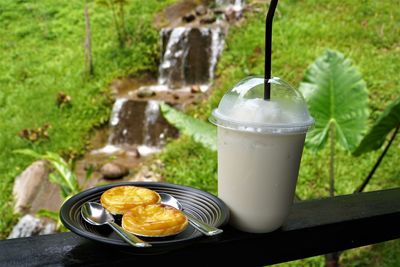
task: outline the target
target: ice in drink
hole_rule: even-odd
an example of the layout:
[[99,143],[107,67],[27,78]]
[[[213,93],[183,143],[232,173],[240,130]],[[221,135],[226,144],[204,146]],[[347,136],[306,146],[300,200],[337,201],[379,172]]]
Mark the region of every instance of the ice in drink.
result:
[[247,78],[225,94],[218,107],[213,112],[209,120],[218,126],[218,196],[229,206],[231,213],[231,224],[235,227],[246,232],[263,233],[270,232],[280,227],[286,219],[292,205],[306,132],[314,122],[300,93],[278,78],[271,79],[271,100],[266,101],[262,98],[264,80],[260,78]]

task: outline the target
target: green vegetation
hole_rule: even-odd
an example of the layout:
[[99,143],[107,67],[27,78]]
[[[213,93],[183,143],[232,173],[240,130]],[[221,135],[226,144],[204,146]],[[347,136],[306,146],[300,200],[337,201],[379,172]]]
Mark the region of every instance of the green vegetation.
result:
[[182,134],[190,136],[197,142],[202,144],[206,147],[214,151],[218,150],[217,149],[217,129],[212,125],[208,123],[201,120],[196,119],[189,116],[172,108],[166,104],[161,104],[161,110],[163,115],[171,125],[175,126],[180,132]]
[[[83,45],[85,37],[84,0],[70,0],[61,4],[51,0],[0,0],[0,59],[0,192],[0,239],[5,237],[16,217],[12,212],[12,202],[11,191],[14,178],[31,162],[29,158],[13,153],[16,149],[31,149],[42,155],[46,151],[62,154],[66,158],[75,158],[85,150],[91,129],[104,123],[108,120],[111,103],[107,85],[114,77],[143,72],[156,72],[159,55],[159,34],[150,24],[156,12],[175,0],[130,0],[123,8],[123,47],[119,41],[112,10],[87,0],[91,23],[94,76],[89,78],[85,71],[85,59]],[[398,2],[394,0],[377,1],[337,0],[286,0],[279,3],[274,22],[272,66],[274,76],[281,77],[298,87],[306,69],[325,49],[330,48],[340,51],[352,60],[364,78],[369,92],[370,125],[374,124],[385,108],[396,99],[400,92],[400,79],[398,75],[400,28]],[[263,74],[264,18],[266,11],[265,3],[250,0],[244,20],[230,30],[224,53],[218,67],[219,71],[212,98],[189,111],[195,117],[205,120],[216,106],[225,91],[247,75]],[[160,156],[166,167],[161,171],[168,181],[200,188],[216,194],[217,154],[184,135],[178,140],[171,142]],[[329,148],[315,154],[308,150],[304,152],[297,190],[297,194],[305,199],[327,196],[329,185]],[[336,192],[340,194],[352,193],[368,173],[382,149],[356,157],[336,146]],[[400,261],[398,240],[344,252],[340,261],[347,266],[398,266]],[[400,156],[397,152],[400,142],[397,138],[368,186],[367,191],[400,186],[399,171]],[[315,257],[284,264],[284,266],[319,266],[323,264],[323,257]]]
[[42,154],[46,151],[62,154],[68,158],[77,156],[84,151],[88,135],[93,127],[103,124],[108,120],[111,102],[106,85],[116,76],[144,72],[155,72],[158,67],[157,61],[159,57],[159,38],[158,31],[152,27],[152,21],[157,11],[175,1],[171,0],[160,1],[156,0],[141,1],[131,0],[126,6],[125,29],[129,37],[124,48],[120,49],[116,36],[111,11],[90,1],[88,7],[91,22],[92,46],[95,75],[89,79],[85,73],[85,61],[83,45],[85,37],[84,1],[74,0],[63,2],[48,0],[35,1],[31,0],[18,0],[14,1],[0,0],[0,20],[2,25],[0,32],[0,168],[0,239],[5,237],[16,217],[13,213],[11,191],[14,178],[31,162],[30,158],[12,153],[16,149],[28,148]]
[[344,57],[344,55],[336,51],[328,50],[312,64],[308,68],[299,89],[302,93],[308,105],[310,113],[314,116],[315,122],[314,128],[310,130],[307,136],[306,143],[307,148],[316,152],[322,150],[329,138],[329,190],[330,196],[335,196],[335,158],[336,146],[340,145],[342,149],[349,152],[354,150],[359,143],[366,129],[368,116],[368,95],[365,83],[361,75],[352,65],[350,60]]
[[375,150],[380,148],[385,141],[388,134],[394,129],[400,127],[399,123],[400,119],[400,96],[395,101],[389,104],[386,109],[382,112],[381,116],[377,119],[375,124],[371,128],[370,130],[361,142],[358,148],[353,154],[357,156],[370,151]]
[[[21,149],[13,151],[18,154],[28,156],[37,160],[45,160],[51,165],[53,169],[49,176],[49,180],[60,188],[61,196],[64,201],[77,194],[82,191],[83,186],[80,185],[77,177],[73,171],[74,162],[72,158],[70,162],[66,162],[60,155],[51,152],[47,152],[43,155],[39,154],[32,150],[28,149]],[[57,227],[59,230],[64,228],[61,221],[58,212],[42,209],[37,212],[37,215],[50,218],[57,221]],[[91,167],[87,171],[84,181],[87,182],[91,175],[93,170]]]
[[[400,31],[400,22],[394,18],[400,17],[400,9],[393,8],[397,3],[393,0],[382,1],[330,0],[316,1],[312,0],[304,1],[287,0],[279,2],[274,21],[272,65],[273,75],[281,77],[298,87],[308,66],[328,48],[341,51],[346,57],[350,57],[365,81],[369,94],[370,117],[368,121],[369,127],[375,122],[387,106],[396,99],[400,92],[400,80],[398,74]],[[257,1],[249,1],[249,11],[238,27],[231,27],[223,55],[218,66],[219,73],[214,86],[214,92],[210,99],[190,111],[191,115],[205,120],[216,106],[226,90],[248,75],[262,75],[264,60],[263,48],[264,44],[264,18],[267,7]],[[208,150],[195,144],[193,140],[186,137],[168,145],[160,157],[167,165],[163,173],[169,182],[183,183],[207,190],[214,183],[215,175],[203,176],[206,168],[216,170],[216,156]],[[304,199],[323,197],[329,194],[329,149],[326,148],[316,154],[308,150],[304,151],[297,189],[297,194]],[[372,167],[383,148],[356,158],[339,147],[336,147],[335,187],[337,194],[348,194],[353,192],[361,183]],[[400,258],[395,252],[399,245],[400,241],[394,241],[343,252],[341,260],[347,266],[399,266]],[[400,186],[399,173],[400,155],[398,151],[400,140],[397,138],[365,191],[370,191]],[[315,257],[282,265],[286,266],[323,266],[323,257]],[[205,182],[204,177],[210,181]],[[207,164],[202,167],[203,162]]]
[[187,136],[183,136],[182,138],[169,144],[167,149],[162,153],[160,157],[165,166],[162,172],[167,181],[174,183],[203,189],[217,195],[217,155],[215,152],[208,149]]

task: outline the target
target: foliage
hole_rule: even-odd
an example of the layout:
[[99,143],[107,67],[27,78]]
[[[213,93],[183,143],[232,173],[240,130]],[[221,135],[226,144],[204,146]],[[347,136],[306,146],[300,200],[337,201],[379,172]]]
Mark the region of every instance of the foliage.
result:
[[16,153],[29,156],[39,160],[46,160],[52,165],[55,171],[49,174],[49,179],[52,183],[57,184],[60,188],[63,199],[67,199],[81,191],[76,175],[73,173],[71,165],[66,162],[62,157],[55,153],[47,152],[43,155],[39,154],[32,150],[26,149],[19,150],[15,150],[15,154]]
[[[28,149],[21,149],[13,151],[15,153],[32,157],[38,160],[45,160],[51,164],[54,169],[54,171],[49,174],[49,180],[53,183],[59,186],[62,197],[65,201],[74,195],[79,193],[82,189],[75,174],[73,172],[72,162],[68,163],[60,156],[57,153],[47,152],[43,155],[39,154],[32,150]],[[42,209],[37,212],[37,215],[43,217],[47,217],[56,221],[58,230],[65,229],[62,224],[60,220],[58,212]],[[86,177],[86,181],[91,175],[91,170],[88,170]]]
[[113,23],[114,23],[116,34],[117,32],[117,37],[120,48],[124,47],[127,40],[127,33],[125,25],[125,7],[128,3],[128,1],[124,0],[97,0],[96,2],[99,4],[111,9]]
[[208,123],[198,119],[192,117],[174,109],[166,104],[161,104],[161,110],[163,115],[169,123],[176,127],[183,133],[192,137],[196,141],[202,144],[206,147],[212,150],[216,151],[217,147],[217,139],[216,127]]
[[164,168],[160,170],[161,174],[168,182],[195,187],[212,193],[217,195],[217,156],[216,152],[205,147],[188,136],[182,136],[181,138],[170,143],[165,147],[161,153],[160,157],[164,164]]
[[329,138],[335,138],[340,145],[346,150],[353,150],[358,144],[366,127],[368,115],[368,96],[365,83],[360,74],[351,64],[350,60],[345,58],[343,54],[330,50],[328,50],[312,64],[308,68],[299,89],[302,93],[308,105],[311,114],[315,120],[315,124],[312,130],[307,134],[307,144],[309,148],[316,150],[320,150],[326,142],[330,133],[331,127],[335,131],[334,135]]
[[367,134],[363,139],[360,144],[354,152],[353,155],[357,156],[380,148],[384,142],[388,134],[395,128],[400,126],[400,96],[388,106],[383,112],[372,127]]
[[335,192],[335,157],[336,143],[340,144],[347,151],[354,150],[360,139],[367,125],[368,111],[368,97],[365,83],[358,71],[352,66],[350,60],[346,59],[341,53],[328,50],[308,67],[302,82],[300,85],[300,89],[307,102],[311,114],[315,119],[315,127],[308,133],[306,141],[307,146],[315,151],[321,150],[329,137],[330,141],[329,170],[329,190],[330,196],[334,196]]
[[[274,19],[272,52],[272,74],[280,77],[297,86],[304,75],[304,69],[328,47],[334,48],[351,57],[362,74],[369,90],[370,124],[377,119],[388,102],[394,101],[400,93],[400,79],[398,73],[398,64],[400,57],[398,46],[400,39],[398,20],[392,19],[400,16],[400,9],[392,8],[397,5],[397,0],[378,1],[332,0],[317,1],[313,0],[299,1],[295,0],[279,1]],[[224,93],[236,83],[248,75],[259,75],[263,73],[264,63],[264,37],[266,6],[264,2],[250,0],[247,4],[244,20],[229,29],[223,54],[218,64],[218,71],[214,83],[211,98],[189,113],[195,118],[207,119],[212,109],[216,107]],[[304,149],[296,192],[304,199],[325,197],[329,187],[327,161],[329,157],[329,147],[325,146],[317,155],[308,149]],[[362,155],[356,159],[345,150],[338,149],[334,157],[340,164],[335,167],[337,194],[350,194],[368,173],[380,152],[374,151]],[[348,266],[398,266],[400,261],[397,251],[400,241],[394,241],[343,252],[342,262]],[[371,191],[400,186],[399,174],[400,154],[397,149],[400,145],[400,138],[394,140],[393,149],[389,150],[384,160],[375,175],[380,178],[372,180],[366,190]],[[193,163],[181,156],[176,163],[180,167],[168,166],[164,175],[173,180],[176,174],[183,178],[186,172],[192,180],[195,175],[189,174]],[[311,258],[282,264],[279,266],[324,266],[323,257]],[[185,152],[200,154],[194,141],[185,137],[185,141],[179,140],[172,143],[176,151],[184,147],[195,151]],[[169,163],[174,164],[172,156],[177,158],[178,154],[162,154]],[[211,184],[215,176],[209,176]],[[199,187],[193,180],[193,186]]]
[[[87,140],[93,128],[107,122],[112,104],[108,86],[111,80],[118,76],[143,72],[156,72],[158,67],[159,43],[158,30],[152,27],[152,21],[157,12],[175,0],[150,0],[146,1],[132,0],[126,8],[126,28],[132,35],[132,44],[121,49],[116,48],[114,34],[111,29],[112,21],[107,10],[98,6],[92,1],[87,1],[91,17],[93,61],[97,71],[93,78],[88,80],[85,73],[83,42],[85,34],[85,22],[83,13],[85,1],[71,0],[61,4],[57,1],[47,0],[35,1],[31,0],[19,1],[0,0],[0,56],[1,60],[0,71],[0,192],[0,239],[5,238],[17,217],[13,212],[12,189],[14,178],[30,163],[30,159],[11,152],[17,149],[31,149],[42,155],[47,151],[63,155],[79,156],[84,152],[88,144]],[[51,125],[36,142],[24,137],[29,137],[32,130],[43,129],[43,125]],[[60,91],[70,98],[67,105],[59,106],[58,97]],[[26,128],[28,135],[23,134]]]

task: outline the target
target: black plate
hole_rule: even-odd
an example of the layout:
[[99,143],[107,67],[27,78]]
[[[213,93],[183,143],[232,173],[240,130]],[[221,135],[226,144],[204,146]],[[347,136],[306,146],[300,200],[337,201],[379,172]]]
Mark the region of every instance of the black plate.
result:
[[[72,197],[65,202],[61,208],[60,213],[61,220],[66,227],[73,232],[86,238],[104,243],[126,247],[130,245],[123,241],[117,234],[113,232],[109,226],[93,226],[84,221],[80,213],[82,204],[89,201],[99,202],[101,194],[105,191],[113,187],[123,185],[131,185],[145,187],[160,192],[171,194],[181,202],[185,211],[191,214],[201,220],[217,227],[221,227],[227,223],[229,218],[229,211],[226,205],[220,199],[213,195],[203,191],[194,188],[178,185],[165,183],[143,182],[126,182],[122,183],[117,183],[90,189],[82,192]],[[155,247],[178,246],[192,241],[197,238],[204,236],[190,225],[184,231],[177,235],[168,237],[158,238],[142,238],[151,243],[154,247],[144,248],[147,250]]]

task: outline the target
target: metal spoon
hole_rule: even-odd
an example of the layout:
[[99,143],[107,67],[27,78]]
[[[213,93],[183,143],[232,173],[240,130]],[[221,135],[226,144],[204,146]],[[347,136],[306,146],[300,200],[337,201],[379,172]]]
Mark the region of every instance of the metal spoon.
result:
[[167,205],[171,206],[180,210],[186,215],[191,225],[204,234],[208,236],[213,236],[219,234],[223,232],[223,230],[210,225],[201,221],[192,215],[184,211],[182,206],[181,204],[176,198],[169,194],[165,193],[159,193],[159,194],[161,198],[161,203]]
[[125,231],[122,227],[115,223],[113,217],[101,204],[94,202],[85,202],[81,209],[81,214],[85,221],[93,225],[102,225],[107,224],[121,237],[127,242],[133,246],[138,247],[150,247],[151,245],[130,233]]

